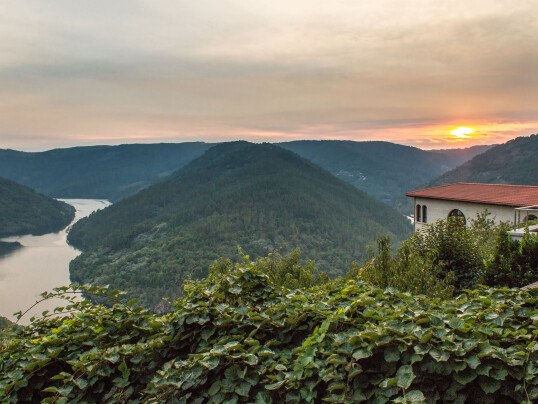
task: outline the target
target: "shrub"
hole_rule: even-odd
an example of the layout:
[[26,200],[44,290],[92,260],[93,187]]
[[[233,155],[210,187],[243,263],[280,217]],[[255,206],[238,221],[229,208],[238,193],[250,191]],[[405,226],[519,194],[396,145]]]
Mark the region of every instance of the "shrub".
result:
[[430,252],[418,253],[412,242],[406,240],[397,251],[394,257],[391,257],[390,237],[381,235],[377,240],[377,250],[370,249],[370,257],[365,266],[361,270],[352,269],[352,273],[357,273],[358,277],[376,287],[385,288],[390,287],[403,292],[409,292],[415,295],[426,295],[432,297],[450,298],[453,294],[452,277],[451,273],[446,274],[442,268],[442,264],[435,264],[435,255]]
[[521,241],[514,241],[510,239],[510,235],[506,232],[501,232],[498,236],[495,251],[491,260],[487,262],[485,270],[480,283],[491,286],[523,287],[538,280],[538,237],[530,234],[528,230]]

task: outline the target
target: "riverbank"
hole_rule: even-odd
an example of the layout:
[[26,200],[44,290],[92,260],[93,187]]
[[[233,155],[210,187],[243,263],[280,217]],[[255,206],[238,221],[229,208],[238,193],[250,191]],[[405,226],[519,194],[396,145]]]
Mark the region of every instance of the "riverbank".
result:
[[[9,245],[19,244],[24,248],[17,248],[9,254],[0,257],[0,315],[11,321],[17,320],[12,313],[26,310],[39,299],[39,295],[45,291],[51,291],[53,288],[70,284],[69,264],[80,252],[66,243],[67,227],[59,232],[36,236],[29,235],[8,237],[1,241]],[[105,200],[69,199],[63,199],[63,201],[75,207],[76,211],[75,219],[71,224],[97,210],[111,204]],[[46,310],[52,310],[57,306],[66,305],[63,300],[43,302],[22,318],[19,324],[28,324],[30,316],[39,315]]]

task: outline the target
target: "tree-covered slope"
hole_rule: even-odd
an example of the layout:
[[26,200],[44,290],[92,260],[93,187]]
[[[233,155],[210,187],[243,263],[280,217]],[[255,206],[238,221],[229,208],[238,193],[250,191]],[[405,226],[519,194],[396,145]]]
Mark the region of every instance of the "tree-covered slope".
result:
[[458,182],[489,183],[494,183],[524,185],[538,185],[538,135],[532,135],[528,137],[520,137],[503,144],[496,146],[477,156],[455,169],[445,173],[427,184],[427,187],[438,186]]
[[135,193],[151,184],[165,179],[170,174],[201,155],[212,145],[200,142],[165,144],[134,144],[115,146],[76,147],[31,153],[11,150],[0,150],[0,175],[36,189],[52,197],[73,198],[89,198],[108,199],[114,201]]
[[4,255],[8,254],[22,247],[22,245],[18,242],[8,242],[0,241],[0,257]]
[[255,145],[244,142],[220,144],[173,175],[171,179],[148,188],[78,222],[69,233],[69,242],[85,251],[70,266],[71,280],[101,285],[109,284],[116,288],[131,292],[153,307],[165,296],[175,297],[185,277],[202,278],[212,261],[223,256],[235,256],[239,244],[247,254],[260,257],[278,248],[292,249],[299,246],[308,257],[316,260],[320,269],[335,275],[344,274],[354,260],[361,261],[366,257],[366,247],[373,243],[377,233],[391,234],[398,242],[411,234],[411,226],[402,215],[319,167],[293,153],[272,145]]
[[0,178],[0,237],[28,234],[39,235],[51,232],[56,232],[66,227],[74,218],[75,210],[72,206],[60,201],[55,200],[39,193],[32,189],[1,177]]
[[378,199],[388,204],[401,209],[402,201],[400,197],[405,193],[455,167],[480,150],[466,151],[467,149],[432,151],[423,150],[413,147],[379,141],[358,142],[348,141],[298,141],[281,143],[280,146],[293,151],[303,157],[323,167],[336,176],[348,182]]

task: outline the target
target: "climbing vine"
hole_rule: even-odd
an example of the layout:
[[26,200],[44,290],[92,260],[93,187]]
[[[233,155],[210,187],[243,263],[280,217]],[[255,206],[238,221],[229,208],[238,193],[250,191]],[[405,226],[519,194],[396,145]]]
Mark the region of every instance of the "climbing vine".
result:
[[[205,280],[185,284],[185,297],[176,301],[170,314],[159,316],[137,306],[135,301],[122,303],[120,293],[102,288],[58,289],[44,297],[63,296],[68,300],[66,306],[33,321],[30,326],[16,329],[11,340],[0,348],[0,402],[149,402],[209,403],[346,402],[477,402],[536,402],[538,396],[538,292],[509,289],[469,290],[454,300],[442,300],[373,288],[357,280],[340,280],[305,288],[294,289],[275,283],[267,273],[268,262],[257,262],[221,267]],[[68,297],[80,292],[113,299],[107,307]]]

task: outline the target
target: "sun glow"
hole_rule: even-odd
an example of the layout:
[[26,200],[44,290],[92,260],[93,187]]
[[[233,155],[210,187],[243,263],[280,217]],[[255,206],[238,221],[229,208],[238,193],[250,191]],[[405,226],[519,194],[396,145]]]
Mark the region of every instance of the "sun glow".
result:
[[476,131],[474,129],[467,127],[459,127],[451,131],[451,134],[455,136],[455,137],[459,139],[465,138],[469,138],[472,136],[468,136],[471,134]]

